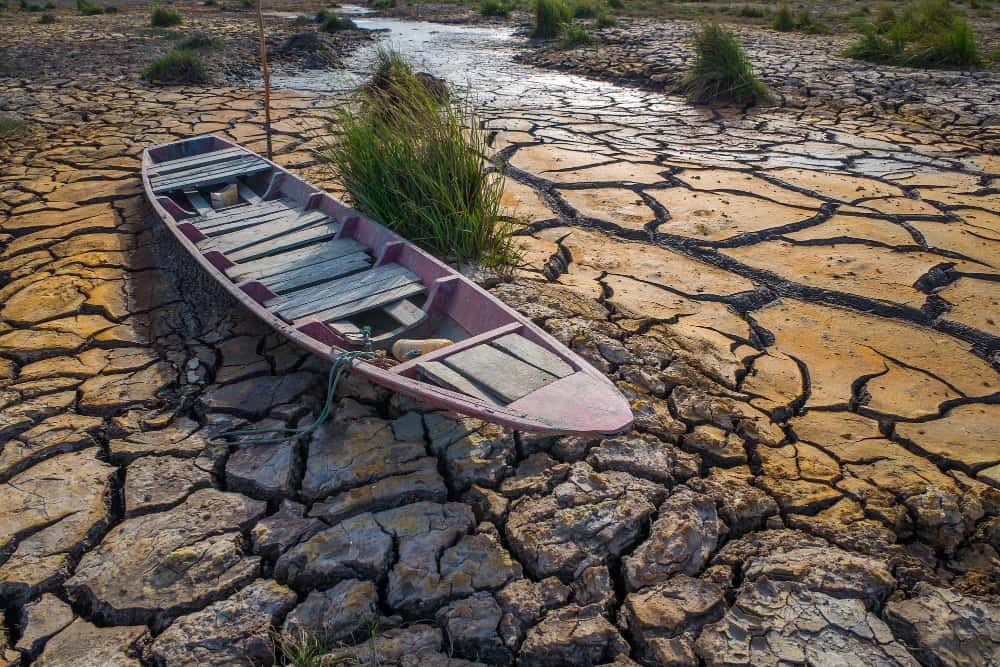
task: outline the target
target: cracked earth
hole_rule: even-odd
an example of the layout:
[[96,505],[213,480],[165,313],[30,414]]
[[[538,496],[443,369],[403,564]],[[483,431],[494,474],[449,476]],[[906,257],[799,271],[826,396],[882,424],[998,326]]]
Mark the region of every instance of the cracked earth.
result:
[[[335,648],[332,657],[394,665],[732,664],[987,665],[1000,663],[1000,287],[1000,210],[996,80],[987,76],[953,85],[935,121],[894,108],[788,104],[745,114],[691,108],[675,97],[509,64],[481,111],[520,226],[526,266],[494,291],[611,377],[633,404],[636,426],[611,438],[539,437],[440,412],[352,377],[341,386],[332,419],[306,440],[277,445],[220,443],[212,437],[236,426],[266,427],[307,424],[320,410],[326,370],[231,303],[163,233],[141,196],[137,157],[144,146],[211,131],[263,150],[258,91],[237,86],[149,89],[124,65],[113,83],[64,61],[55,69],[0,78],[0,108],[31,119],[28,131],[0,146],[0,485],[0,665],[233,665],[270,662],[270,635],[311,635]],[[336,187],[309,152],[338,95],[287,90],[274,92],[277,161],[323,186]],[[1,18],[6,54],[22,53],[36,27],[10,13]],[[802,76],[830,80],[819,55],[804,61]],[[59,28],[100,35],[90,18]],[[142,24],[145,8],[114,18],[125,26]],[[852,81],[861,99],[869,86],[864,76]]]

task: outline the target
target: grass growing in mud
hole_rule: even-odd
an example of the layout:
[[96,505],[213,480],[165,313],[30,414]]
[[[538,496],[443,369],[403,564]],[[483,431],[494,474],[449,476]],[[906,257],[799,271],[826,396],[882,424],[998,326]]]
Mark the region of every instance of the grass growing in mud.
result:
[[468,104],[442,98],[440,90],[420,77],[399,53],[382,49],[378,57],[372,83],[359,92],[357,102],[340,108],[333,121],[340,134],[317,152],[321,159],[328,163],[358,209],[436,255],[461,264],[477,262],[503,272],[519,260],[511,228],[502,215],[500,201],[503,191],[503,176],[484,171],[484,155],[488,152],[487,135],[477,124]]
[[356,29],[356,25],[351,19],[340,16],[333,12],[327,12],[323,20],[320,25],[320,29],[326,32],[334,32],[343,30]]
[[198,54],[191,49],[175,48],[163,56],[153,61],[143,72],[143,78],[151,82],[170,85],[203,83],[209,80],[207,72]]
[[560,48],[567,49],[575,48],[581,46],[593,46],[595,41],[587,29],[580,25],[572,22],[563,25],[563,36],[559,43]]
[[153,27],[170,27],[180,25],[182,21],[180,13],[175,9],[157,5],[152,8],[150,14],[150,25]]
[[971,25],[947,0],[921,0],[897,11],[891,6],[884,7],[874,22],[865,24],[858,39],[845,53],[849,57],[881,63],[918,67],[972,66],[980,64],[975,34]]
[[754,76],[752,66],[743,49],[732,32],[718,24],[703,24],[693,35],[695,54],[694,63],[681,85],[681,89],[687,93],[688,99],[692,104],[707,104],[732,103],[740,105],[755,105],[770,101],[771,97],[767,87]]
[[551,39],[557,37],[561,33],[563,25],[570,22],[572,18],[572,9],[561,0],[535,0],[535,25],[531,36],[535,38]]

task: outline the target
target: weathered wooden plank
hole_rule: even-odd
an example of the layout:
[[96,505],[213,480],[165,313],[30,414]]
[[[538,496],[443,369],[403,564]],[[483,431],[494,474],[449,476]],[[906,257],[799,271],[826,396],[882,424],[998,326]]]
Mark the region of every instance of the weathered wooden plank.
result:
[[404,327],[413,327],[427,319],[427,315],[424,310],[417,306],[407,299],[405,299],[389,304],[381,309],[384,312]]
[[555,354],[518,334],[511,334],[491,341],[491,345],[529,364],[547,372],[559,378],[574,374],[574,369]]
[[195,208],[198,214],[203,216],[208,215],[214,212],[214,208],[196,191],[185,192],[188,199]]
[[194,221],[199,228],[223,224],[239,220],[249,216],[263,215],[276,212],[297,209],[297,205],[287,200],[273,200],[250,206],[228,209],[224,211],[214,211],[201,219]]
[[230,260],[236,262],[244,262],[276,254],[329,240],[334,238],[339,227],[339,223],[330,223],[325,225],[317,225],[304,230],[285,235],[268,244],[257,244],[251,247],[231,253],[226,253]]
[[425,288],[421,283],[415,282],[396,287],[359,299],[351,301],[335,307],[307,314],[301,318],[296,318],[296,322],[306,317],[324,321],[329,321],[343,319],[379,307],[396,300],[412,297],[424,292]]
[[186,169],[195,166],[238,158],[242,155],[250,155],[250,153],[242,148],[234,147],[199,154],[182,158],[156,163],[152,167],[155,172],[160,175],[164,175]]
[[274,277],[261,280],[263,284],[277,294],[286,294],[331,280],[352,273],[368,269],[373,260],[367,253],[361,252],[343,257],[337,258],[286,272]]
[[250,204],[257,204],[263,201],[262,197],[254,192],[249,186],[243,183],[238,183],[238,190],[240,197]]
[[201,251],[216,250],[226,253],[234,253],[282,239],[287,236],[315,226],[322,225],[330,219],[324,213],[317,211],[300,216],[284,219],[279,219],[220,235],[197,244]]
[[557,380],[555,376],[524,362],[489,345],[479,345],[458,352],[443,359],[444,364],[482,385],[506,402],[512,402]]
[[499,400],[492,394],[465,376],[442,363],[435,361],[418,362],[416,366],[420,374],[432,382],[439,385],[496,405],[500,404]]
[[235,281],[253,279],[260,280],[280,274],[289,270],[303,268],[324,261],[361,252],[367,252],[367,247],[352,239],[338,239],[291,251],[236,265],[227,270],[227,274]]
[[251,216],[241,219],[233,220],[217,225],[199,225],[198,229],[207,236],[214,237],[223,235],[264,224],[296,219],[301,215],[301,211],[286,209],[278,209],[262,215]]
[[218,173],[231,171],[264,162],[259,158],[255,156],[247,156],[224,162],[195,167],[187,170],[164,176],[154,176],[151,180],[157,187],[168,185],[174,187],[176,182],[185,181],[195,177],[202,176],[208,177]]
[[382,281],[398,275],[408,275],[408,270],[396,264],[377,267],[365,273],[334,281],[324,285],[309,289],[283,299],[273,305],[282,308],[297,307],[319,299],[325,298],[338,293],[342,293],[351,288],[369,283]]
[[253,163],[224,170],[210,175],[204,174],[198,174],[175,182],[161,183],[153,183],[153,191],[157,194],[173,190],[181,189],[193,186],[204,187],[231,180],[240,176],[245,176],[269,170],[271,166],[266,161],[258,160]]

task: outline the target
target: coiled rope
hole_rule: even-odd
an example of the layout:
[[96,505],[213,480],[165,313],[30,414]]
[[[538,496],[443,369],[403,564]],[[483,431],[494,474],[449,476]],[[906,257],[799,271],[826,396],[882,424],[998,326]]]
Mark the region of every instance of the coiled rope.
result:
[[362,328],[364,350],[345,351],[336,357],[328,374],[326,397],[321,412],[309,426],[298,428],[287,427],[266,429],[239,429],[227,431],[212,437],[210,441],[223,441],[227,438],[253,436],[272,434],[283,434],[279,437],[267,438],[257,438],[225,443],[237,445],[279,444],[308,435],[324,423],[329,417],[336,390],[341,378],[351,370],[354,360],[376,358],[370,339],[372,328],[367,325]]

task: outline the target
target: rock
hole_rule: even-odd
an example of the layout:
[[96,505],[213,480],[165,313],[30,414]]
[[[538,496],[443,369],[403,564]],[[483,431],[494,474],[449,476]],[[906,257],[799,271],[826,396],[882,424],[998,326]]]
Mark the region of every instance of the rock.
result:
[[784,433],[763,413],[749,405],[730,398],[715,396],[680,385],[672,391],[670,397],[671,406],[680,419],[695,425],[706,423],[714,425],[728,432],[734,432],[749,440],[771,446],[776,446],[785,439]]
[[141,667],[140,657],[149,640],[149,630],[143,626],[96,627],[83,619],[79,617],[47,642],[41,656],[32,664],[41,667],[89,667],[96,665],[111,667]]
[[437,624],[443,628],[450,648],[459,656],[486,663],[500,665],[511,664],[512,654],[505,646],[497,632],[503,611],[490,593],[480,592],[466,598],[452,602],[439,610],[436,616]]
[[318,500],[339,492],[354,488],[388,477],[418,472],[437,471],[437,461],[429,456],[422,441],[396,441],[390,422],[373,417],[342,424],[327,422],[314,431],[310,442],[305,473],[302,484],[302,492],[305,497]]
[[848,498],[844,498],[814,515],[791,514],[786,517],[788,525],[821,537],[845,549],[871,554],[885,553],[896,541],[896,535],[880,522],[866,518],[865,509],[856,501]]
[[702,424],[697,426],[689,433],[684,434],[681,441],[684,449],[699,455],[710,465],[729,466],[747,464],[746,448],[743,440],[738,436],[713,425]]
[[860,600],[835,598],[819,592],[810,591],[793,582],[772,582],[764,577],[741,591],[734,604],[718,622],[706,626],[695,644],[696,652],[709,665],[732,664],[857,664],[904,665],[916,667],[917,663],[901,644],[896,641],[884,622],[868,611]]
[[894,588],[895,581],[887,566],[876,559],[853,554],[834,547],[805,546],[796,548],[782,547],[758,558],[751,558],[744,568],[744,578],[749,581],[764,577],[771,581],[794,581],[813,591],[818,591],[833,597],[861,599],[869,609],[878,610]]
[[631,435],[603,440],[597,448],[591,449],[586,461],[595,469],[601,471],[616,470],[670,486],[687,479],[697,474],[700,463],[698,458],[650,436]]
[[258,377],[244,380],[231,384],[212,387],[203,394],[199,400],[206,411],[222,412],[256,420],[263,418],[275,406],[291,402],[308,390],[315,380],[315,375],[305,372],[297,372],[279,376]]
[[97,433],[103,425],[102,419],[70,413],[62,413],[49,417],[20,434],[16,440],[8,440],[0,450],[0,481],[4,481],[10,477],[43,460],[54,455],[87,448],[95,445],[93,434]]
[[61,600],[50,593],[46,593],[39,599],[27,605],[22,609],[19,622],[21,630],[21,636],[15,647],[30,656],[34,657],[38,655],[47,640],[71,624],[75,618],[75,614],[69,606]]
[[602,564],[588,567],[583,570],[570,586],[573,594],[573,602],[581,606],[585,606],[593,604],[599,605],[610,613],[616,603],[616,597],[613,583],[607,566]]
[[253,553],[273,561],[290,548],[326,528],[328,525],[317,519],[305,518],[305,506],[286,499],[281,502],[278,512],[259,521],[250,531]]
[[652,525],[650,537],[632,553],[623,559],[623,572],[627,587],[631,591],[663,582],[677,574],[695,575],[700,572],[717,546],[720,536],[725,534],[725,527],[719,519],[714,500],[698,494],[685,487],[680,487],[660,506],[658,519]]
[[470,507],[459,503],[438,504],[424,502],[381,512],[374,517],[380,526],[395,538],[398,560],[390,573],[386,601],[391,608],[409,616],[431,612],[444,602],[482,590],[494,590],[521,576],[521,567],[506,551],[495,537],[487,533],[468,535],[475,522]]
[[536,499],[522,498],[511,507],[506,526],[508,540],[519,559],[533,576],[544,577],[555,574],[565,581],[572,581],[580,563],[591,560],[599,561],[619,555],[636,543],[646,522],[666,493],[660,485],[617,471],[597,473],[587,463],[575,463],[566,481],[556,487],[551,495]]
[[0,317],[14,325],[30,326],[35,323],[74,313],[87,298],[86,292],[90,287],[90,283],[72,275],[60,275],[37,281],[22,289],[8,299],[0,311]]
[[924,665],[935,667],[969,667],[1000,663],[1000,606],[979,598],[963,596],[956,591],[921,582],[915,586],[912,598],[891,600],[885,607],[885,616],[895,635],[907,644]]
[[566,665],[590,666],[613,660],[619,656],[627,656],[629,651],[628,645],[613,626],[601,615],[599,606],[580,607],[575,604],[549,613],[538,625],[528,631],[521,649],[520,664],[526,667],[542,667]]
[[497,525],[502,525],[506,517],[509,501],[499,493],[479,486],[473,485],[462,494],[461,500],[471,506],[475,514],[477,521],[488,521]]
[[281,499],[293,494],[302,467],[296,442],[290,441],[284,443],[246,444],[236,447],[226,463],[226,478],[229,489],[262,499]]
[[504,480],[500,486],[500,493],[509,498],[515,498],[525,495],[537,496],[549,493],[555,485],[562,482],[569,473],[570,466],[558,462],[546,453],[535,453],[528,457],[519,464],[514,475]]
[[[201,427],[197,422],[186,418],[179,418],[165,428],[133,433],[124,438],[110,440],[109,447],[112,461],[121,464],[127,464],[136,458],[147,454],[166,455],[178,457],[195,457],[205,449],[212,446],[210,436],[217,435],[216,430],[208,428],[200,431]],[[229,427],[217,429],[218,432],[224,432]]]
[[424,421],[430,441],[430,451],[443,460],[448,480],[451,486],[460,492],[473,484],[494,488],[509,473],[516,456],[516,450],[512,434],[503,431],[500,427],[474,419],[454,416],[444,413],[435,412],[424,415]]
[[331,524],[363,512],[375,512],[421,501],[440,502],[447,502],[448,490],[443,479],[437,470],[428,468],[407,474],[385,477],[367,485],[350,489],[332,497],[325,502],[314,504],[309,514]]
[[636,386],[626,382],[618,382],[618,387],[629,402],[634,418],[635,428],[648,433],[666,442],[676,442],[686,431],[685,424],[673,417],[667,401],[658,399],[645,393]]
[[126,469],[123,493],[127,517],[163,510],[181,501],[194,490],[211,486],[212,480],[211,472],[200,467],[196,459],[181,459],[168,456],[146,456],[136,460]]
[[3,485],[3,505],[0,511],[0,553],[9,553],[7,560],[0,565],[0,597],[10,604],[22,604],[42,591],[50,590],[61,582],[76,558],[99,538],[109,524],[112,483],[117,470],[96,459],[96,447],[77,452],[58,455],[41,462],[16,475]]
[[777,503],[763,491],[749,484],[752,474],[746,466],[730,468],[713,468],[709,476],[693,478],[686,482],[687,486],[701,494],[710,497],[715,501],[718,513],[728,528],[728,535],[730,539],[761,527],[767,518],[778,514],[779,510]]
[[192,493],[182,504],[163,512],[127,519],[113,528],[98,546],[83,556],[73,577],[66,582],[66,589],[74,600],[91,608],[97,617],[109,623],[156,622],[193,610],[223,597],[255,578],[259,569],[259,557],[244,557],[242,530],[248,529],[265,511],[265,504],[236,494],[204,489]]
[[79,408],[83,413],[101,415],[110,415],[132,408],[158,405],[161,392],[176,382],[177,374],[173,366],[163,361],[130,373],[97,375],[84,381],[79,388],[80,393]]
[[305,601],[293,609],[284,621],[282,633],[285,639],[293,642],[305,638],[330,646],[343,641],[364,641],[369,625],[374,622],[378,614],[378,592],[371,582],[348,579],[325,591],[311,591]]
[[696,664],[693,648],[694,638],[705,624],[716,621],[721,618],[726,609],[724,591],[720,585],[683,575],[679,575],[665,582],[627,595],[623,606],[619,623],[621,628],[639,647],[640,658],[647,664],[677,665]]
[[165,667],[185,665],[242,666],[247,664],[264,665],[273,664],[270,632],[296,603],[296,597],[292,591],[270,580],[257,580],[224,600],[214,603],[202,610],[176,619],[152,643],[149,652],[156,664]]
[[0,334],[0,354],[5,354],[24,364],[48,357],[71,354],[80,349],[85,343],[85,339],[73,333],[53,331],[21,330],[17,329]]
[[319,532],[288,550],[277,560],[274,573],[277,580],[299,589],[309,589],[331,585],[345,579],[381,579],[389,567],[393,546],[392,535],[381,527],[369,512],[345,520],[328,529]]
[[572,595],[572,590],[553,576],[536,583],[528,579],[518,579],[510,583],[497,592],[495,597],[504,613],[498,630],[505,644],[512,652],[518,649],[527,629],[535,625],[549,610],[565,605]]
[[332,667],[345,664],[376,664],[388,667],[395,665],[402,667],[418,667],[424,665],[446,665],[434,658],[442,646],[442,632],[439,628],[426,624],[414,624],[406,627],[394,628],[374,634],[369,641],[341,650],[336,650],[325,656],[324,667]]
[[25,400],[15,402],[7,407],[0,409],[0,439],[5,439],[16,436],[29,429],[38,422],[51,417],[70,407],[76,401],[76,391],[69,391],[56,394],[48,394]]

